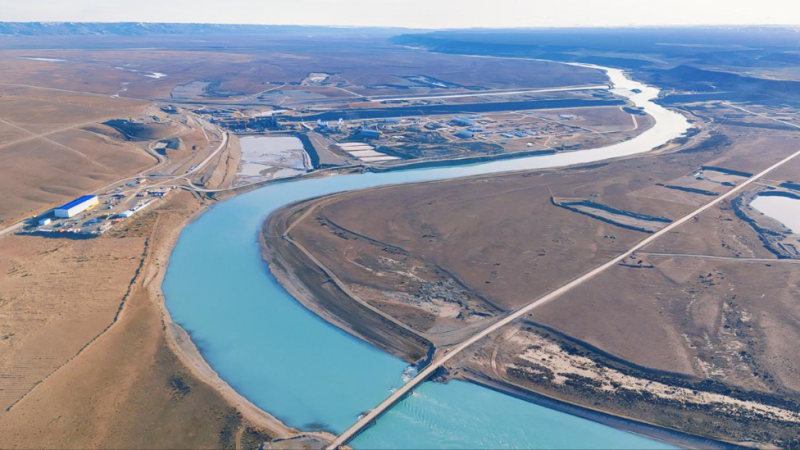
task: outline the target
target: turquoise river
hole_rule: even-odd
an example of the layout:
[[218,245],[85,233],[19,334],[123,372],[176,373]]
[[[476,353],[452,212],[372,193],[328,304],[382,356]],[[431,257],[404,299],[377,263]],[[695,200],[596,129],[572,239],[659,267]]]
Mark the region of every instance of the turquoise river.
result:
[[[658,90],[629,79],[619,70],[590,66],[608,73],[615,94],[629,99],[656,119],[656,124],[633,139],[607,147],[542,156],[458,166],[301,179],[297,181],[269,185],[216,204],[184,229],[172,254],[162,287],[171,319],[188,332],[204,359],[229,385],[248,400],[290,426],[302,429],[325,429],[336,433],[344,431],[361,413],[379,404],[395,388],[401,385],[405,363],[337,329],[300,305],[277,283],[261,256],[257,235],[267,215],[286,204],[331,193],[382,186],[529,169],[557,167],[621,157],[649,151],[683,134],[690,127],[684,117],[654,103]],[[665,444],[459,381],[443,385],[427,382],[351,443],[354,448],[497,448],[666,448]]]

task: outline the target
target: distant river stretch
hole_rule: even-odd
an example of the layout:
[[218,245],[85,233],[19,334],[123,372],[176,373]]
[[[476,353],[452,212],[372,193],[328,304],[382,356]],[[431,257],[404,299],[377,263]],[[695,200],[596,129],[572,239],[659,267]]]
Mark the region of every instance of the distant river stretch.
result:
[[[376,406],[401,384],[405,363],[335,328],[297,303],[272,277],[261,256],[257,237],[266,216],[286,204],[327,194],[386,185],[446,179],[490,173],[554,167],[593,162],[646,152],[682,135],[690,126],[682,116],[653,103],[659,90],[628,79],[620,70],[589,66],[607,72],[615,94],[627,98],[655,118],[655,125],[635,138],[603,148],[468,165],[391,172],[344,175],[270,185],[217,204],[184,229],[172,255],[162,288],[171,317],[188,332],[210,366],[240,394],[289,425],[302,429],[325,429],[336,433],[344,431],[363,412]],[[354,447],[436,447],[447,441],[461,448],[498,447],[545,448],[561,442],[563,447],[623,448],[633,441],[637,448],[662,448],[664,444],[646,439],[634,441],[629,433],[520,401],[510,402],[507,396],[475,386],[464,388],[458,382],[439,387],[426,382],[417,392],[380,420],[377,426],[352,442]],[[506,405],[476,419],[474,409],[458,407],[454,415],[427,414],[419,416],[407,412],[426,411],[426,405],[440,403],[446,408],[455,408],[453,401],[469,406],[479,399],[485,405]],[[525,432],[504,437],[509,424],[519,423],[520,417],[528,417]],[[443,441],[442,433],[460,436],[458,440]]]

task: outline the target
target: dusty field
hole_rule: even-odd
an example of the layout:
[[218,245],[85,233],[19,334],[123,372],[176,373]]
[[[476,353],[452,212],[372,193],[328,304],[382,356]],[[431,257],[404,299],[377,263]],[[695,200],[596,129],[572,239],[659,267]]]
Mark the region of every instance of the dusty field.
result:
[[[502,383],[606,412],[715,439],[796,446],[795,428],[800,420],[800,393],[797,382],[800,360],[789,348],[800,330],[800,310],[796,304],[800,264],[778,261],[763,245],[756,230],[733,213],[730,202],[722,203],[608,272],[542,308],[532,316],[501,331],[449,365],[450,375]],[[553,205],[551,197],[582,200],[623,212],[675,220],[746,178],[723,171],[757,172],[798,150],[798,132],[764,127],[760,118],[737,117],[739,123],[724,123],[732,109],[720,104],[693,111],[701,121],[699,133],[681,146],[670,146],[654,154],[581,168],[482,177],[370,190],[323,199],[288,233],[297,246],[314,256],[305,263],[331,274],[356,297],[415,330],[438,346],[457,341],[472,332],[469,321],[481,299],[498,307],[477,322],[483,327],[504,311],[518,308],[622,252],[647,235],[646,230],[633,230],[636,220],[618,213],[575,211]],[[772,186],[791,179],[774,178],[793,173],[788,167],[769,176]],[[734,260],[707,258],[704,254],[769,260]],[[701,187],[694,191],[674,189],[670,186]],[[656,253],[700,254],[696,258]],[[717,167],[700,176],[703,165]]]
[[[330,274],[313,262],[309,253],[283,237],[298,219],[303,217],[313,204],[304,203],[270,216],[260,236],[264,259],[269,262],[270,269],[284,288],[305,306],[335,325],[365,340],[373,343],[384,350],[410,362],[420,360],[427,355],[430,343],[408,326],[379,310],[371,310],[368,304],[361,302],[353,302],[353,296],[348,294],[346,285],[330,282]],[[324,303],[318,300],[325,299]]]
[[[462,327],[475,319],[515,308],[614,255],[617,249],[641,239],[641,233],[619,228],[551,205],[549,188],[557,189],[559,193],[581,192],[588,181],[597,177],[599,171],[575,171],[565,175],[546,173],[492,177],[384,189],[344,196],[319,208],[292,231],[291,235],[345,283],[377,307],[397,315],[398,319],[433,337],[433,331]],[[628,178],[612,180],[608,177],[608,186],[593,186],[592,190],[622,208],[654,212],[670,209],[677,215],[683,212],[681,205],[651,202],[627,203],[628,199],[611,194],[616,185],[637,182]],[[446,332],[444,337],[458,338]],[[507,211],[503,216],[492,212]],[[495,230],[491,234],[480,230]]]
[[[793,300],[798,294],[797,278],[800,267],[794,260],[782,261],[715,260],[711,258],[639,254],[652,266],[651,270],[621,266],[565,297],[556,304],[542,308],[536,315],[536,321],[555,328],[600,348],[613,349],[615,355],[642,366],[704,378],[715,378],[746,389],[792,395],[799,398],[800,388],[797,377],[800,372],[800,361],[785,348],[800,331],[797,325],[800,310]],[[634,311],[617,320],[587,325],[605,311]]]
[[[220,36],[210,40],[204,38],[193,40],[164,37],[153,42],[141,37],[136,44],[125,38],[111,36],[101,44],[90,38],[65,40],[61,46],[74,48],[26,50],[12,49],[15,39],[3,38],[9,47],[0,53],[0,76],[7,85],[22,84],[142,99],[168,98],[176,91],[180,100],[209,102],[233,100],[259,101],[260,94],[270,91],[264,98],[265,103],[274,103],[276,98],[292,100],[285,94],[290,93],[303,103],[310,96],[322,98],[356,98],[363,95],[425,94],[442,90],[424,81],[414,81],[411,77],[422,74],[432,80],[443,80],[452,89],[464,91],[478,87],[505,89],[603,83],[598,71],[572,68],[557,64],[532,61],[491,60],[450,55],[438,55],[401,48],[381,41],[348,38],[309,42],[305,37],[297,40],[285,36],[240,38]],[[275,88],[303,81],[311,72],[322,70],[336,74],[325,82],[326,86],[291,86],[276,93]],[[53,62],[24,59],[30,57],[43,57],[65,60]],[[175,88],[201,82],[198,89]],[[147,77],[154,72],[166,75],[160,78]],[[231,51],[219,51],[220,45],[227,45]],[[90,79],[84,75],[88,70],[94,75]]]
[[0,353],[3,386],[0,390],[0,408],[5,409],[17,401],[35,385],[76,354],[84,345],[103,331],[113,319],[140,263],[145,244],[145,237],[87,240],[48,239],[29,236],[10,236],[4,239],[0,248],[0,293],[2,313],[2,346],[6,349]]
[[0,117],[5,123],[25,130],[34,135],[50,133],[60,130],[73,128],[79,125],[87,125],[106,120],[140,113],[147,103],[137,100],[114,98],[90,93],[66,91],[53,88],[45,84],[41,86],[27,86],[9,85],[0,83]]
[[0,125],[0,164],[3,168],[3,175],[0,179],[0,189],[4,194],[0,200],[0,226],[68,200],[80,193],[86,192],[155,164],[155,159],[142,150],[113,136],[94,132],[103,130],[95,128],[97,123],[122,115],[142,113],[145,103],[90,95],[29,88],[5,89],[0,99]]
[[[458,356],[458,362],[451,362],[450,375],[478,381],[488,380],[503,391],[518,388],[621,417],[707,438],[752,445],[774,445],[787,448],[796,447],[796,429],[800,420],[797,397],[754,391],[720,382],[718,378],[683,375],[639,365],[576,338],[533,321],[520,321],[506,328],[504,332],[480,342],[467,353]],[[672,351],[667,344],[663,344],[653,352]],[[590,305],[582,304],[583,308],[602,315]],[[722,341],[722,345],[736,346],[737,342]],[[740,318],[725,316],[733,324]],[[647,306],[635,305],[637,312]],[[618,320],[613,323],[619,328],[623,324]],[[716,329],[728,328],[716,323]],[[648,340],[642,346],[653,343]]]
[[[793,150],[796,139],[789,131],[762,136],[757,129],[720,126],[702,133],[723,133],[730,142],[712,147],[702,135],[684,151],[642,157],[586,169],[484,177],[375,190],[339,196],[335,201],[326,201],[292,231],[292,236],[351,288],[379,308],[386,308],[417,330],[427,332],[440,318],[446,321],[451,309],[419,302],[420,297],[430,298],[432,293],[420,292],[420,283],[442,283],[457,306],[461,288],[502,310],[512,309],[605,261],[644,236],[641,231],[630,230],[553,205],[550,197],[585,199],[623,211],[674,220],[708,199],[704,194],[671,190],[665,186],[697,172],[704,164],[756,171]],[[769,154],[755,155],[748,149],[770,139]]]
[[0,149],[0,164],[5,169],[0,184],[5,195],[0,200],[0,223],[11,223],[16,219],[31,215],[69,200],[82,193],[96,189],[129,174],[133,174],[155,163],[155,159],[136,147],[81,130],[61,132],[46,139],[35,139],[11,145]]
[[[796,259],[778,259],[766,250],[755,229],[735,215],[728,201],[638,252],[632,265],[621,265],[538,310],[535,315],[486,340],[460,363],[467,368],[466,377],[494,378],[541,393],[629,417],[704,436],[731,441],[769,443],[784,447],[797,446],[795,429],[800,418],[800,360],[791,348],[800,336],[800,307],[795,300],[800,296],[800,262]],[[751,194],[747,191],[733,201]]]
[[[10,448],[235,448],[238,442],[254,447],[271,435],[262,428],[253,427],[217,390],[193,377],[193,372],[176,357],[166,337],[159,297],[150,289],[182,225],[201,204],[189,193],[180,193],[160,207],[107,236],[85,241],[51,240],[35,237],[7,237],[3,239],[4,265],[0,284],[3,336],[3,377],[0,446]],[[9,410],[4,409],[38,381],[42,382]],[[64,287],[53,289],[53,283],[61,283]]]
[[[556,122],[565,123],[571,126],[585,128],[597,132],[610,132],[627,131],[639,126],[643,126],[652,123],[652,119],[645,115],[633,115],[626,112],[619,107],[604,107],[606,108],[576,109],[564,109],[556,111],[546,111],[534,113],[533,115]],[[563,115],[574,116],[566,119],[559,117]]]

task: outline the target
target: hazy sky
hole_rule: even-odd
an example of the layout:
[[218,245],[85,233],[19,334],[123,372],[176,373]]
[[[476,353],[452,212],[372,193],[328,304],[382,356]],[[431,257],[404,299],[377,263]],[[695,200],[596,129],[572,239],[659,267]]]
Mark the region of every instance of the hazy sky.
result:
[[414,0],[0,0],[0,21],[84,21],[183,22],[329,25],[386,26],[421,28],[597,26],[766,24],[771,25],[800,25],[800,0]]

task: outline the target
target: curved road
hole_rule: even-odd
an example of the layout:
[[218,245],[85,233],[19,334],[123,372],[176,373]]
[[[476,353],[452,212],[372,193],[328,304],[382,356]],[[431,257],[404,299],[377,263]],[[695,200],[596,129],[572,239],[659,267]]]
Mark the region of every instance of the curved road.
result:
[[[199,171],[225,148],[229,140],[229,132],[224,131],[222,140],[217,148],[202,161],[197,164],[195,168],[185,174],[167,178],[151,186],[163,186],[166,184],[180,180],[184,180],[191,184],[187,177]],[[151,172],[163,165],[167,161],[157,158],[157,164],[146,169],[133,176],[120,179],[96,189],[89,194],[95,194],[109,189],[126,181],[137,179],[146,176],[146,172]],[[25,219],[0,230],[0,237],[20,230],[31,219]]]

